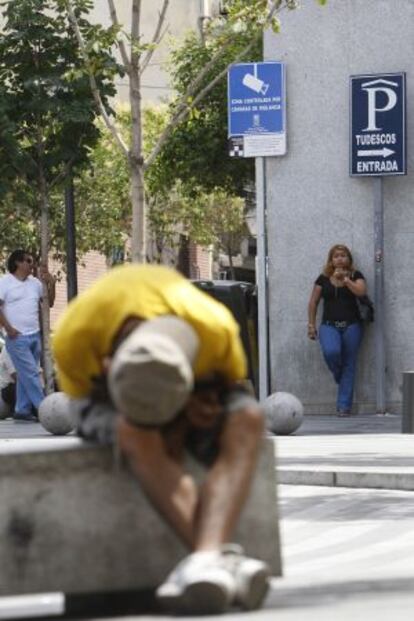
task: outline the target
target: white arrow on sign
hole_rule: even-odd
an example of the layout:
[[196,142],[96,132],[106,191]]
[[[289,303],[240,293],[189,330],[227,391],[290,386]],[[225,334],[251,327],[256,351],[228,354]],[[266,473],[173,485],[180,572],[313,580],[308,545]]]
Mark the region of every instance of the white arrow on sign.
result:
[[358,150],[357,155],[360,157],[368,157],[381,156],[385,158],[395,153],[396,152],[392,150],[384,147],[383,149],[373,150]]

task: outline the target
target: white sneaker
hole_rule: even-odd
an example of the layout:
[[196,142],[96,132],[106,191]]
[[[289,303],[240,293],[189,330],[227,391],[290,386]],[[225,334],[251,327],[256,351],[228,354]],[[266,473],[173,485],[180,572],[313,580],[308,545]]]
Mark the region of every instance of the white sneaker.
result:
[[236,582],[236,590],[233,604],[240,607],[245,610],[251,610],[259,608],[263,601],[267,593],[269,586],[270,569],[266,563],[260,560],[247,557],[243,555],[243,549],[238,544],[228,544],[222,547],[222,556],[224,564],[233,575]]
[[220,551],[204,551],[191,554],[179,563],[156,592],[157,599],[166,610],[183,614],[218,614],[226,611],[235,597],[236,585],[234,575],[224,566]]

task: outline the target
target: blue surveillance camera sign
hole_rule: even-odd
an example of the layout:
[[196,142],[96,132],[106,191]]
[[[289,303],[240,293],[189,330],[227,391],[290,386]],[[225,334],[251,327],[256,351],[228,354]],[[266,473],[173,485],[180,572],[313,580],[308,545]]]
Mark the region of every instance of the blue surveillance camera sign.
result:
[[268,62],[235,64],[230,67],[228,73],[228,131],[230,156],[247,157],[258,157],[284,155],[286,151],[285,67],[282,62]]
[[406,98],[405,73],[395,73],[391,74],[350,76],[350,175],[355,176],[379,176],[402,175],[407,174],[406,161]]

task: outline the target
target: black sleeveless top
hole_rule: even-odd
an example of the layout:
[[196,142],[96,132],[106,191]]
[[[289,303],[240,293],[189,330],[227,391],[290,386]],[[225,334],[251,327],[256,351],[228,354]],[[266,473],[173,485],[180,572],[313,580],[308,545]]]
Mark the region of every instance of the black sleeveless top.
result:
[[[351,323],[360,321],[359,313],[354,294],[345,286],[339,287],[335,287],[327,276],[321,274],[314,283],[322,287],[322,298],[324,302],[322,321],[346,321]],[[359,279],[364,279],[363,274],[357,270],[351,275],[351,280],[355,281]]]

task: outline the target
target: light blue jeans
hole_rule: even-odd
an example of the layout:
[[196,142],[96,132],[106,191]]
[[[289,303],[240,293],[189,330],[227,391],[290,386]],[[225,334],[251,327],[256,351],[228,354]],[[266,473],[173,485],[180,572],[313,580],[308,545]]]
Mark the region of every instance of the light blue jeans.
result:
[[44,394],[39,375],[39,367],[41,351],[41,341],[40,332],[28,335],[18,335],[15,339],[6,338],[6,347],[17,373],[16,392],[16,401],[15,412],[24,415],[29,415],[32,409],[32,405],[37,409],[44,398]]
[[362,327],[360,323],[354,323],[345,328],[337,328],[331,325],[321,324],[319,330],[319,339],[324,358],[329,369],[331,371],[338,386],[337,401],[337,410],[350,410],[352,406],[354,385],[358,352],[362,338]]

